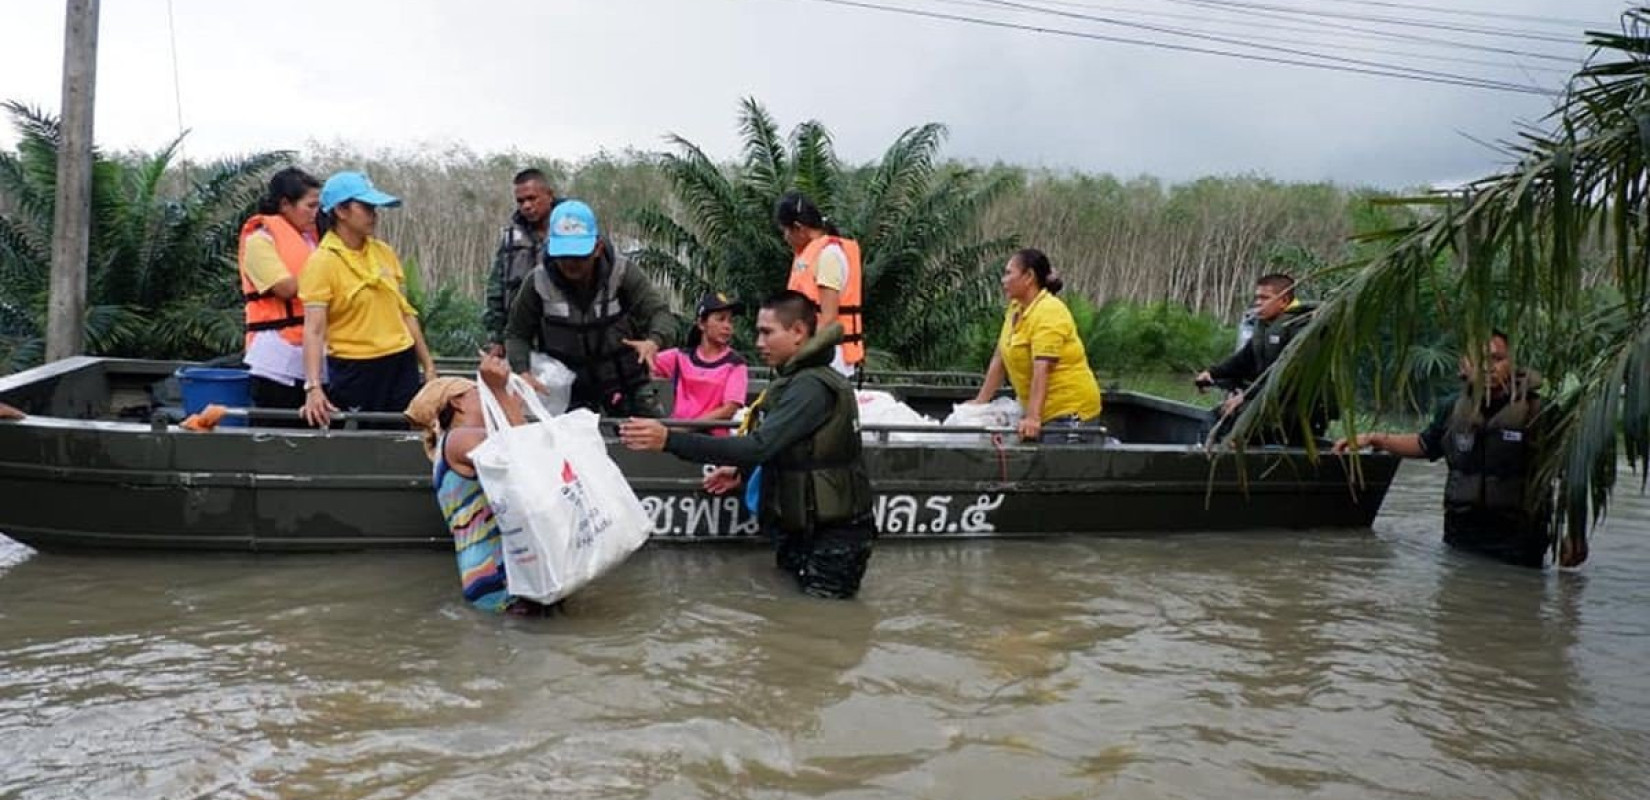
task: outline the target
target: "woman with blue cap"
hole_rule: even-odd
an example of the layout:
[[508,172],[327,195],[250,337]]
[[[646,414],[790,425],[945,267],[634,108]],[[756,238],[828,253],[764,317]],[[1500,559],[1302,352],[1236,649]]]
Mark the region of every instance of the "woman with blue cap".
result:
[[[299,294],[305,306],[304,354],[306,399],[301,413],[310,424],[325,428],[336,410],[401,413],[425,382],[438,374],[413,308],[405,297],[403,268],[391,246],[375,237],[378,207],[399,207],[401,200],[375,188],[363,173],[346,171],[333,175],[324,184],[320,193],[321,229],[325,233],[300,276]],[[322,385],[322,356],[326,358],[327,385]]]

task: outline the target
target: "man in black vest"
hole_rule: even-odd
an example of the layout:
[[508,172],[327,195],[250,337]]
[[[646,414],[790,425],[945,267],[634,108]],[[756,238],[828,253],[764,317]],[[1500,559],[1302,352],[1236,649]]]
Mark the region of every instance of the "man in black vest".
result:
[[587,204],[577,200],[565,200],[551,212],[545,250],[548,261],[531,272],[513,304],[506,334],[506,352],[512,370],[530,379],[531,352],[538,351],[560,361],[576,375],[569,408],[589,408],[603,414],[658,417],[662,410],[650,377],[655,356],[672,342],[676,325],[668,307],[641,269],[627,262],[599,233],[596,217]]
[[541,263],[548,230],[548,217],[557,201],[554,191],[542,171],[530,168],[519,172],[513,180],[516,209],[509,224],[503,229],[486,285],[484,323],[489,339],[489,350],[502,358],[509,312],[516,295],[530,271]]
[[621,440],[633,450],[667,451],[687,461],[723,465],[704,479],[705,490],[720,495],[736,489],[751,469],[760,467],[758,510],[764,529],[778,534],[778,566],[795,576],[804,592],[813,596],[846,599],[856,595],[870,556],[874,534],[871,489],[861,450],[857,399],[848,380],[830,366],[843,332],[837,322],[816,333],[817,307],[805,295],[787,290],[765,301],[757,319],[757,351],[777,375],[750,410],[748,436],[724,437],[669,431],[657,420],[628,420],[621,426]]
[[[1227,425],[1235,419],[1246,399],[1251,395],[1295,337],[1306,327],[1317,306],[1297,300],[1294,292],[1295,282],[1288,274],[1272,273],[1261,277],[1256,281],[1253,306],[1254,332],[1232,355],[1197,375],[1194,380],[1200,391],[1212,385],[1226,386],[1233,390],[1215,412],[1217,426]],[[1261,432],[1261,441],[1270,444],[1293,444],[1300,438],[1295,426],[1286,424],[1278,428],[1269,428]],[[1326,407],[1313,414],[1309,427],[1314,436],[1322,436],[1332,415]]]
[[[1497,330],[1486,349],[1487,367],[1481,399],[1475,403],[1471,385],[1441,402],[1429,426],[1418,434],[1361,433],[1354,444],[1411,458],[1445,459],[1449,467],[1444,499],[1446,543],[1520,566],[1541,568],[1552,543],[1551,506],[1535,482],[1534,468],[1540,433],[1540,377],[1532,372],[1515,370],[1510,362],[1507,336]],[[1462,358],[1463,380],[1479,368],[1471,359]],[[1343,439],[1335,444],[1337,454],[1354,445]]]

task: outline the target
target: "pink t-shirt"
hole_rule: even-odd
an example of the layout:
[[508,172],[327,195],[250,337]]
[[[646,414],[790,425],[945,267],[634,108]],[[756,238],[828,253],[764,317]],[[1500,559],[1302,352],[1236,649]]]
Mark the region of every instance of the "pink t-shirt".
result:
[[675,387],[675,403],[672,416],[678,419],[696,419],[726,402],[745,404],[748,388],[748,371],[744,359],[732,348],[714,361],[705,361],[696,351],[677,348],[660,353],[655,360],[657,377],[672,379]]

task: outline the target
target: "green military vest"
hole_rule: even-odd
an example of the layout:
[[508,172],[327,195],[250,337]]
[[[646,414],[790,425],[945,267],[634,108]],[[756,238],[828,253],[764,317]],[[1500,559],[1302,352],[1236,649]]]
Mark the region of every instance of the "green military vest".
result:
[[1260,322],[1248,345],[1254,349],[1254,361],[1258,375],[1277,362],[1283,351],[1297,334],[1305,328],[1317,307],[1317,303],[1301,302],[1270,322]]
[[795,356],[776,371],[776,378],[769,384],[761,405],[775,407],[798,378],[809,375],[822,381],[832,390],[836,403],[829,417],[813,434],[790,447],[763,468],[762,519],[785,532],[811,532],[821,527],[849,523],[872,514],[873,499],[869,478],[863,462],[857,398],[848,380],[829,366],[842,334],[841,325],[832,323],[807,342]]
[[1540,400],[1533,392],[1540,379],[1531,377],[1528,390],[1519,398],[1510,400],[1494,415],[1485,420],[1470,392],[1463,392],[1451,413],[1444,442],[1445,458],[1449,471],[1445,491],[1446,512],[1455,515],[1489,515],[1526,528],[1531,510],[1527,501],[1528,468],[1534,453],[1530,424],[1540,409]]

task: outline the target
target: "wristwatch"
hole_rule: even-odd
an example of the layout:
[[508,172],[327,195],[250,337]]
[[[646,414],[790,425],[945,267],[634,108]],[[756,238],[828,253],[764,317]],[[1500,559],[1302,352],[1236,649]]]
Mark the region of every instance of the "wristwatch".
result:
[[321,384],[306,379],[303,385],[303,391],[307,393],[311,390],[321,388]]

